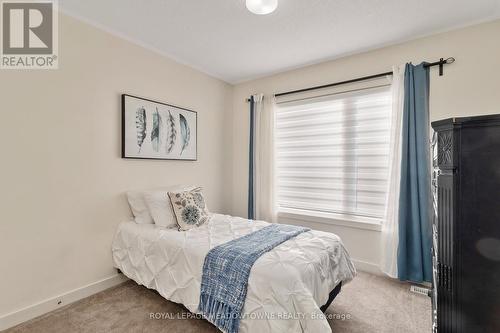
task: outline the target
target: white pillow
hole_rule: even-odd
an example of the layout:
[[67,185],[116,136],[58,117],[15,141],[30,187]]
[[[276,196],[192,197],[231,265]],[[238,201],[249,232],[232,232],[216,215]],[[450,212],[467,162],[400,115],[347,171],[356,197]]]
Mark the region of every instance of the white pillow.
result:
[[173,212],[168,194],[168,192],[175,191],[186,191],[195,188],[194,186],[185,186],[179,185],[168,188],[166,188],[159,190],[152,190],[144,192],[144,200],[149,211],[149,213],[153,220],[156,225],[167,228],[177,227],[176,219]]
[[155,222],[149,212],[149,210],[144,199],[144,191],[128,191],[127,194],[128,201],[132,212],[135,218],[135,222],[141,224],[152,224]]

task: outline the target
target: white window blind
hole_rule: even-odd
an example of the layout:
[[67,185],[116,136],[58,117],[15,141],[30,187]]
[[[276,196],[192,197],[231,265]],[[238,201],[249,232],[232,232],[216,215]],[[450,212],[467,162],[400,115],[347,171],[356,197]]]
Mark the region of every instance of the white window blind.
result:
[[275,143],[276,163],[276,195],[278,211],[296,210],[326,213],[334,213],[365,217],[381,218],[384,213],[387,188],[389,160],[390,118],[392,99],[389,85],[316,98],[311,98],[278,104],[276,111]]

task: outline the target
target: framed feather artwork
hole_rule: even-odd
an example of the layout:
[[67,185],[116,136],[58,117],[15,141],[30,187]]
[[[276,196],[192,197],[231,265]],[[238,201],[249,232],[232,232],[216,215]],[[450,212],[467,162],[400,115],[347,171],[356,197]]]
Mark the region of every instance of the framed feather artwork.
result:
[[168,104],[126,94],[122,94],[122,158],[143,159],[182,160],[197,160],[197,112]]

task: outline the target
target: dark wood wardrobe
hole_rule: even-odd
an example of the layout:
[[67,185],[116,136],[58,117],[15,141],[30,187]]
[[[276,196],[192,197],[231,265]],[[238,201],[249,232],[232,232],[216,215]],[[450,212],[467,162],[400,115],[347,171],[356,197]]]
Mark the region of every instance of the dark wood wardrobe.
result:
[[474,117],[454,118],[433,122],[432,126],[437,137],[437,156],[434,160],[434,172],[433,183],[435,191],[434,196],[437,215],[433,222],[433,263],[434,267],[433,300],[436,312],[433,320],[438,332],[462,332],[466,333],[483,332],[500,332],[500,114]]

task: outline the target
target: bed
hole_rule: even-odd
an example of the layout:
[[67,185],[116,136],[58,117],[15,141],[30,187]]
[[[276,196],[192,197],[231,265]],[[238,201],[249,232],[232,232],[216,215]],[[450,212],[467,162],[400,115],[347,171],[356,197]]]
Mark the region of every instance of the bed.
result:
[[[341,284],[349,282],[357,273],[339,237],[334,234],[320,231],[307,231],[281,244],[259,258],[252,267],[248,282],[248,290],[243,310],[243,316],[240,323],[239,332],[332,332],[323,312],[340,289]],[[182,304],[193,313],[197,313],[200,297],[200,289],[204,259],[211,248],[261,229],[270,224],[263,221],[254,221],[226,215],[214,214],[207,223],[197,228],[180,232],[175,229],[160,228],[152,224],[138,224],[134,222],[123,222],[119,226],[112,244],[113,264],[125,275],[139,284],[156,291],[165,298],[171,301]]]

